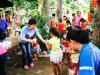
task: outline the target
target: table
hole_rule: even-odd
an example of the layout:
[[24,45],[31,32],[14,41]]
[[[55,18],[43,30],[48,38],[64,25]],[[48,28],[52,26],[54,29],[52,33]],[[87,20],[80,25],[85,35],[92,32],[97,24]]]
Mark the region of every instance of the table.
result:
[[[16,60],[14,65],[8,70],[6,71],[8,72],[15,67],[18,63],[18,56],[17,49],[18,45],[14,44],[13,43],[11,47],[7,49],[9,55],[12,55]],[[15,54],[10,51],[13,50],[14,48],[16,53]]]

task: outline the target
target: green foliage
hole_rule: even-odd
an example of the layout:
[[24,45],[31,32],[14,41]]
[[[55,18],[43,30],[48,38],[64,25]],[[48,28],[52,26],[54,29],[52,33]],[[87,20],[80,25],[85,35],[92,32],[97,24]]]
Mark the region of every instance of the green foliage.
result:
[[22,8],[23,8],[28,11],[29,9],[32,10],[38,8],[38,2],[36,1],[28,2],[30,1],[26,1],[21,5],[19,6]]
[[65,3],[68,4],[71,2],[69,0],[65,0]]
[[22,24],[21,26],[20,24],[20,29],[22,29],[25,25],[26,27],[26,24]]
[[94,8],[91,7],[90,10],[91,13],[93,14],[95,12]]
[[49,37],[49,28],[47,24],[49,20],[49,16],[45,15],[41,15],[39,11],[35,11],[34,13],[33,11],[33,16],[37,21],[37,27],[38,29],[40,34],[41,34],[44,39],[48,39]]

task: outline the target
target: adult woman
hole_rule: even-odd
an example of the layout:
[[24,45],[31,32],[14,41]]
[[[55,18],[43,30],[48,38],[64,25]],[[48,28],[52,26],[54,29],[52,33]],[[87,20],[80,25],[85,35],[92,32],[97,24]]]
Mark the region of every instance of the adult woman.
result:
[[80,11],[77,11],[77,15],[75,17],[75,25],[80,25],[80,19],[82,18],[81,13]]
[[30,39],[33,35],[34,37],[34,33],[35,34],[39,37],[42,42],[44,42],[43,38],[41,36],[36,28],[36,23],[37,23],[35,19],[33,18],[31,18],[28,23],[28,26],[23,27],[19,37],[18,39],[20,46],[22,50],[22,54],[23,52],[22,56],[22,60],[24,68],[24,69],[28,69],[27,62],[26,61],[26,57],[28,57],[28,64],[32,67],[34,67],[34,63],[33,65],[32,60],[30,49],[30,43],[32,43],[36,42]]
[[73,30],[69,32],[67,36],[69,43],[71,49],[75,50],[79,50],[80,52],[79,58],[79,62],[78,65],[79,63],[78,69],[79,67],[78,75],[100,75],[100,70],[99,72],[100,68],[100,59],[99,61],[100,55],[100,50],[95,46],[91,43],[89,42],[90,40],[89,39],[89,35],[87,31],[86,30],[74,29]]

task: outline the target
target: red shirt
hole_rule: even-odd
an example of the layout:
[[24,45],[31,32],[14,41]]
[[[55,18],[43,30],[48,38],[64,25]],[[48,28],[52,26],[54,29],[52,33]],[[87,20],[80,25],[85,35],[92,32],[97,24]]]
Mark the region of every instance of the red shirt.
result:
[[81,24],[82,29],[84,30],[86,27],[86,25],[85,24]]
[[64,24],[63,23],[59,23],[58,26],[58,30],[61,34],[62,33],[64,28]]
[[64,47],[69,47],[69,44],[67,42],[65,45],[64,43]]
[[34,43],[33,42],[32,46],[35,47],[38,45],[38,42]]

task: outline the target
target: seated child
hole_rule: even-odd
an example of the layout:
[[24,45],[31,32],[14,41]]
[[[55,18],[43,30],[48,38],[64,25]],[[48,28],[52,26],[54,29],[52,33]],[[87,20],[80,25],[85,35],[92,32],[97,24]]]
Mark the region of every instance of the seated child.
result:
[[40,46],[36,40],[37,39],[32,39],[36,42],[32,43],[32,46],[31,50],[33,55],[33,59],[31,60],[38,60],[38,58],[37,57],[41,54],[39,54],[41,50],[40,47]]

